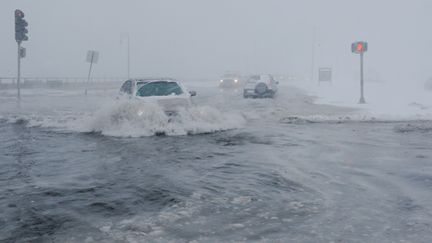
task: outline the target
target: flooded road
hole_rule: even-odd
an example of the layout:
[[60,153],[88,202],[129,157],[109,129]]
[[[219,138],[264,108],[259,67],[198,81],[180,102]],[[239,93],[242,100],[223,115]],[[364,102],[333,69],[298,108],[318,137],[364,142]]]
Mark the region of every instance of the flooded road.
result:
[[[432,123],[428,121],[382,121],[371,118],[359,119],[354,110],[314,104],[312,98],[293,88],[283,87],[275,100],[244,100],[238,93],[220,93],[198,85],[197,107],[173,124],[154,112],[144,116],[135,116],[137,103],[112,101],[113,93],[93,91],[93,96],[84,98],[78,93],[62,91],[58,93],[42,90],[43,96],[27,92],[20,110],[16,111],[13,99],[3,92],[3,104],[0,116],[0,204],[0,242],[254,242],[432,242]],[[113,122],[112,118],[120,115],[125,118]],[[164,132],[165,136],[154,136],[159,132]]]

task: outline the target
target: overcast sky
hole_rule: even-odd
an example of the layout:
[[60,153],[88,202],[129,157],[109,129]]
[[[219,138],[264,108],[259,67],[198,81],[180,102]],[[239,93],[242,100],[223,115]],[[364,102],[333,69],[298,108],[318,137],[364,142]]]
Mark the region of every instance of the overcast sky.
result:
[[338,79],[355,79],[358,72],[358,57],[350,52],[350,45],[355,40],[368,40],[370,49],[366,56],[366,66],[369,78],[380,79],[389,82],[421,82],[432,74],[432,1],[427,0],[211,0],[0,0],[0,76],[14,76],[16,72],[16,43],[14,39],[14,9],[23,10],[29,23],[29,41],[24,43],[28,55],[23,61],[23,76],[86,76],[88,67],[85,61],[86,51],[92,49],[100,51],[100,61],[95,68],[95,76],[127,76],[127,38],[129,34],[131,46],[131,76],[216,77],[228,70],[236,70],[244,74],[263,73],[309,75],[311,71],[315,36],[316,36],[315,57],[316,68],[325,66],[332,67]]

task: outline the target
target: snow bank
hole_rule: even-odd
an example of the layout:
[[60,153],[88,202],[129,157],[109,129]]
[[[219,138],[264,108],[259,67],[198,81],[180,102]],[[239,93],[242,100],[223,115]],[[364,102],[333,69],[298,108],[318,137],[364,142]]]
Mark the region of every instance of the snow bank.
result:
[[386,83],[365,83],[365,97],[367,104],[358,104],[360,96],[360,88],[357,82],[337,82],[332,84],[324,83],[320,85],[316,83],[295,83],[294,85],[300,87],[309,94],[316,97],[314,103],[319,104],[347,107],[358,109],[356,116],[365,117],[369,117],[378,120],[394,121],[417,120],[428,120],[432,119],[432,92],[424,90],[423,88],[408,84],[402,85],[398,85],[390,82]]

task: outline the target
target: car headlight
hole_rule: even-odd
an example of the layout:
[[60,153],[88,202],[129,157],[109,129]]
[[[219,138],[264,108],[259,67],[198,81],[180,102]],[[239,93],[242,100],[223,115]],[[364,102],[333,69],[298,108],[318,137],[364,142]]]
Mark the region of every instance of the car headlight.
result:
[[222,83],[225,81],[221,80],[219,81]]
[[233,81],[236,83],[239,81],[236,79]]

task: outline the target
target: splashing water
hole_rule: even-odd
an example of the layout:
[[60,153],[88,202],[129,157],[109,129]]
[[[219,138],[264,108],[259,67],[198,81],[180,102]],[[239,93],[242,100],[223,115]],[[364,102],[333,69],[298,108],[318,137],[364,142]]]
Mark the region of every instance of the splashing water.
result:
[[129,100],[105,104],[101,108],[94,112],[67,114],[62,113],[54,115],[27,115],[13,116],[6,119],[7,122],[24,124],[28,127],[54,128],[56,130],[78,132],[93,132],[108,136],[123,137],[141,137],[159,135],[176,136],[209,133],[239,128],[243,127],[245,120],[241,115],[230,113],[222,113],[218,109],[207,106],[194,106],[179,109],[175,114],[168,114],[157,104],[152,102],[132,101]]

